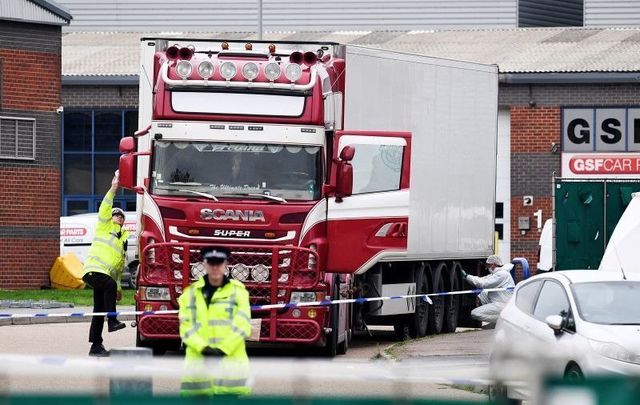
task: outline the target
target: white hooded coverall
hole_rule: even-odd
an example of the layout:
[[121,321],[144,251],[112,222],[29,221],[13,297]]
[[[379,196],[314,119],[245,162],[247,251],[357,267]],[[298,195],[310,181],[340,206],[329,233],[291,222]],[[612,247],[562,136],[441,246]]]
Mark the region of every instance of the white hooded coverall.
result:
[[[512,291],[500,291],[488,292],[482,291],[478,296],[481,302],[481,306],[471,311],[472,318],[482,322],[495,323],[500,313],[512,295]],[[481,277],[470,275],[466,276],[466,281],[475,287],[483,289],[516,287],[510,272],[514,265],[509,263],[501,267],[497,267],[487,276]]]

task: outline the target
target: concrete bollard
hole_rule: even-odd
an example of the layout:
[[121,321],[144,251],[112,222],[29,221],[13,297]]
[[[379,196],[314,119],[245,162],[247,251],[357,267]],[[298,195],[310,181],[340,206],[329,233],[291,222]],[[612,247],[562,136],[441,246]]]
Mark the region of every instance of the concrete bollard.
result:
[[[139,396],[152,396],[152,377],[142,377],[138,378],[124,377],[120,378],[113,376],[110,379],[110,395],[128,396],[132,395]],[[140,347],[125,347],[121,348],[112,348],[110,351],[110,356],[115,368],[119,367],[118,363],[124,364],[125,367],[128,364],[149,364],[153,357],[152,349]]]

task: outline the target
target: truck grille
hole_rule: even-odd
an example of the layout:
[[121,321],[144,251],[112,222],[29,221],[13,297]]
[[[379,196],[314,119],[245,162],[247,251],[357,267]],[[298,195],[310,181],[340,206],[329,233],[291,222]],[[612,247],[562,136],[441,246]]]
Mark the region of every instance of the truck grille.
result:
[[[314,288],[319,281],[318,262],[317,253],[309,249],[291,246],[225,245],[233,251],[227,269],[227,275],[243,283],[249,291],[251,305],[264,305],[288,302],[291,288]],[[140,277],[141,283],[160,284],[171,284],[170,291],[174,302],[185,287],[206,274],[200,251],[207,244],[197,244],[172,242],[152,244],[146,247],[143,252]]]

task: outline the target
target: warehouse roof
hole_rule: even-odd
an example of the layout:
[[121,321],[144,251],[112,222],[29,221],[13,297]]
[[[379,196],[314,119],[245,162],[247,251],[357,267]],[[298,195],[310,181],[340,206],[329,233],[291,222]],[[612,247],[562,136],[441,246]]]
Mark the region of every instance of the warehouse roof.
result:
[[[264,33],[264,40],[305,41],[332,41],[421,54],[438,57],[498,65],[501,73],[510,74],[573,73],[625,73],[640,72],[640,28],[521,28],[517,29],[481,29],[426,31],[383,31]],[[227,33],[223,32],[205,33],[86,33],[74,32],[63,35],[63,74],[66,79],[81,78],[135,77],[138,73],[139,41],[140,37],[182,37],[255,40],[255,33]]]
[[0,3],[0,20],[6,20],[44,24],[51,25],[69,25],[72,16],[64,7],[51,0],[17,0],[9,1],[5,0]]

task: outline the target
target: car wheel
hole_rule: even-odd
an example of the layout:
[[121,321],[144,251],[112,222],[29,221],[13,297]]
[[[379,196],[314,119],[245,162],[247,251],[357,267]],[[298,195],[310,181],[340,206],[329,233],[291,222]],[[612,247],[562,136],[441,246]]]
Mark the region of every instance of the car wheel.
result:
[[566,367],[564,375],[564,379],[570,382],[580,382],[584,380],[584,375],[581,369],[578,365],[574,363],[571,363]]

